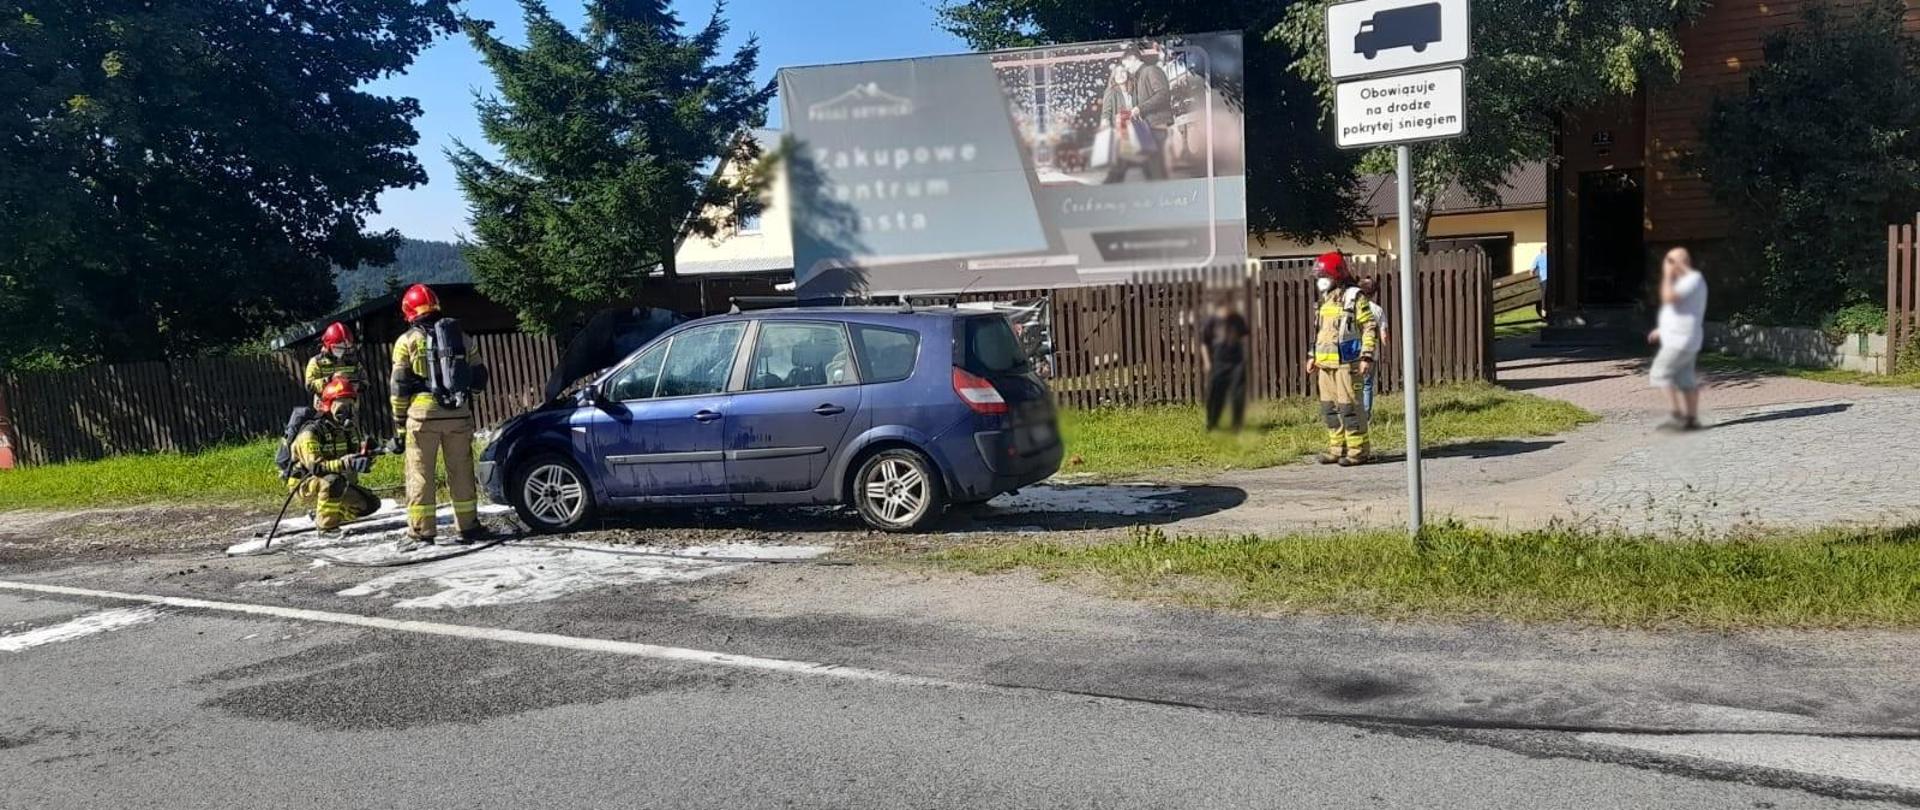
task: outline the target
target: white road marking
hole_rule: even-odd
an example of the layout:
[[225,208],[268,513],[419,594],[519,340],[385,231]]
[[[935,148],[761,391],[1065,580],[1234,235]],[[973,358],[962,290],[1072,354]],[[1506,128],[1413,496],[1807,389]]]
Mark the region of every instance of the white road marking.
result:
[[67,621],[0,637],[0,652],[18,652],[45,645],[74,640],[97,634],[118,630],[152,621],[165,612],[153,607],[136,607],[104,610],[83,615]]
[[[680,549],[583,544],[571,548],[503,547],[476,554],[397,570],[338,592],[347,597],[387,597],[395,592],[426,585],[439,589],[432,593],[395,601],[398,608],[447,609],[546,601],[574,593],[611,585],[689,582],[739,570],[748,564],[698,559],[702,556],[729,558],[812,559],[834,550],[828,546],[770,546],[735,544]],[[673,553],[684,557],[644,556],[634,552]]]
[[1035,691],[916,676],[885,671],[787,659],[766,658],[649,644],[413,620],[402,620],[299,608],[107,591],[34,583],[0,581],[0,590],[141,603],[402,632],[641,657],[680,662],[907,686],[917,686],[977,692],[1010,692],[1030,693]]
[[[130,602],[494,642],[630,656],[678,662],[893,685],[1089,702],[1099,705],[1127,706],[1141,703],[1127,698],[1086,695],[1043,688],[974,683],[806,661],[757,657],[641,643],[412,620],[401,620],[298,608],[117,592],[33,583],[0,581],[0,590]],[[1889,785],[1920,790],[1912,764],[1920,755],[1920,742],[1901,740],[1852,740],[1789,735],[1646,735],[1589,733],[1576,735],[1584,742]],[[1302,715],[1304,719],[1328,719],[1332,716]]]
[[1646,735],[1589,733],[1578,736],[1582,742],[1641,750],[1665,755],[1697,758],[1741,765],[1920,790],[1920,740],[1897,740],[1842,739],[1789,735]]

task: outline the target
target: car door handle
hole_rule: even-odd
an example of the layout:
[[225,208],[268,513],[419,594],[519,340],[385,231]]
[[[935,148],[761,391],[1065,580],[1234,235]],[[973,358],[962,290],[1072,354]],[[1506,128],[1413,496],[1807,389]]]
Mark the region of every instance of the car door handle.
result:
[[813,409],[813,412],[822,416],[832,416],[844,413],[846,409],[836,405],[830,404],[823,404]]
[[693,414],[693,419],[702,423],[706,423],[718,420],[722,418],[722,414],[717,412],[704,409]]

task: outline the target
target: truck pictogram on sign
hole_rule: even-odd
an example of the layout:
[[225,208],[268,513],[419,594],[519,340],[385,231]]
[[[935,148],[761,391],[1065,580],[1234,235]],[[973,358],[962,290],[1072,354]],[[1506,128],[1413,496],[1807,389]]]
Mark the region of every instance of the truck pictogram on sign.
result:
[[1354,52],[1369,60],[1375,59],[1381,51],[1410,46],[1416,53],[1424,53],[1428,46],[1443,39],[1441,3],[1433,2],[1423,4],[1379,11],[1362,23],[1361,28],[1354,38]]

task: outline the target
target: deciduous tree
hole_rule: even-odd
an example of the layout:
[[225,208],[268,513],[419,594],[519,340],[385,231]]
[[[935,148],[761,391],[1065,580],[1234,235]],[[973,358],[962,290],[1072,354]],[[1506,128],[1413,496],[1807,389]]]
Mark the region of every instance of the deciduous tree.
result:
[[[1600,2],[1553,0],[1473,0],[1472,56],[1467,64],[1466,132],[1461,138],[1414,146],[1416,244],[1421,244],[1436,198],[1455,181],[1485,204],[1495,203],[1503,177],[1515,165],[1554,157],[1554,136],[1564,115],[1593,109],[1608,99],[1628,96],[1649,82],[1671,81],[1679,72],[1681,53],[1674,30],[1704,10],[1708,0],[1607,0]],[[1296,57],[1292,70],[1319,89],[1326,123],[1331,127],[1333,86],[1327,76],[1325,14],[1329,0],[1302,0],[1292,3],[1271,35],[1291,46]],[[1395,169],[1392,148],[1369,151],[1362,163],[1366,171],[1390,172]]]
[[330,270],[391,259],[397,234],[367,234],[364,222],[381,190],[421,183],[425,175],[411,154],[418,103],[368,92],[366,83],[405,69],[420,50],[457,22],[447,0],[336,0],[327,4],[257,0],[0,0],[0,367],[151,358],[239,344],[278,326],[325,313],[336,301]]

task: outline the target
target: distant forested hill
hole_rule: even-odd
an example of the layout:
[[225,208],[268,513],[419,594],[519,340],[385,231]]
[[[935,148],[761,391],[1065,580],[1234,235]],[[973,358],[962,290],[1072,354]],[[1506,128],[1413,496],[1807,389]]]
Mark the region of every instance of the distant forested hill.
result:
[[468,282],[472,280],[471,272],[457,245],[445,242],[405,239],[397,249],[395,263],[384,267],[363,267],[353,270],[336,270],[335,282],[343,306],[350,306],[386,294],[390,289],[403,288],[414,283]]

